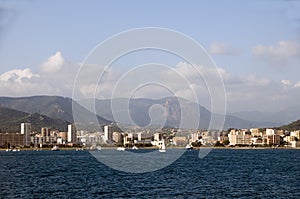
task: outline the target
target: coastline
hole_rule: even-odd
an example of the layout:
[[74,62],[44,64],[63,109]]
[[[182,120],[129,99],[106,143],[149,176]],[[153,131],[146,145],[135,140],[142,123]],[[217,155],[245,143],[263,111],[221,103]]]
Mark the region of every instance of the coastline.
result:
[[[289,147],[280,147],[276,148],[268,147],[193,147],[192,151],[193,150],[210,149],[230,150],[300,150],[300,147],[295,148]],[[59,150],[64,151],[94,151],[87,148],[65,147],[67,148],[60,147]],[[37,148],[39,149],[31,148],[20,148],[20,151],[51,151],[52,148]],[[113,150],[117,149],[117,147],[101,147],[101,150]],[[156,147],[147,147],[143,148],[139,148],[139,150],[154,150],[158,148]],[[167,149],[184,149],[189,150],[184,147],[177,147],[171,146],[173,147],[167,147]],[[0,151],[5,151],[8,149],[0,149]],[[128,148],[125,149],[128,150],[132,150],[134,149]]]

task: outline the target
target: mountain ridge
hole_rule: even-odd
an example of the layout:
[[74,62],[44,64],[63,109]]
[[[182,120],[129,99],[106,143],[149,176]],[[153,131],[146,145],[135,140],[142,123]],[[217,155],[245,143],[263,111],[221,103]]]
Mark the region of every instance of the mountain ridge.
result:
[[[148,124],[151,120],[149,113],[150,109],[149,108],[156,104],[161,106],[167,110],[168,114],[166,121],[167,126],[175,126],[179,124],[180,120],[179,116],[181,115],[180,108],[178,100],[181,102],[188,112],[193,113],[190,115],[196,115],[195,110],[200,110],[200,115],[199,128],[204,129],[208,128],[212,114],[209,110],[202,106],[198,104],[182,98],[167,97],[160,99],[136,98],[129,100],[125,98],[117,98],[112,100],[108,99],[96,99],[95,102],[96,113],[102,117],[110,120],[114,120],[112,111],[109,107],[114,104],[118,114],[121,114],[122,108],[129,104],[130,115],[133,120],[138,124],[144,126]],[[265,127],[269,127],[278,126],[278,124],[274,122],[267,122],[251,121],[242,119],[228,114],[224,117],[225,119],[224,128],[242,128]],[[86,100],[79,101],[79,103],[90,111],[94,110],[93,104],[94,99],[88,99]],[[222,119],[223,115],[215,114],[218,119]],[[186,120],[192,119],[187,113]],[[127,113],[122,113],[126,116]]]
[[0,132],[5,132],[9,133],[14,132],[20,132],[20,124],[23,123],[31,123],[32,125],[32,130],[38,132],[40,131],[42,127],[48,127],[54,129],[56,129],[62,131],[67,131],[67,125],[70,124],[69,122],[64,120],[58,119],[54,119],[41,114],[35,113],[32,114],[4,107],[0,107]]
[[40,96],[18,97],[0,97],[0,107],[4,107],[28,113],[37,113],[55,119],[59,119],[67,121],[71,123],[76,122],[79,128],[88,128],[89,125],[106,124],[111,123],[111,122],[94,114],[83,107],[72,99],[67,97],[56,96],[38,95]]

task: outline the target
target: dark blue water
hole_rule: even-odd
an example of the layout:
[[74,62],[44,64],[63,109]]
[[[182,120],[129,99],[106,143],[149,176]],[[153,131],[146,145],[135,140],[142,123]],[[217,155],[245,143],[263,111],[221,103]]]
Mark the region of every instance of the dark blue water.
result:
[[149,173],[139,174],[133,174],[116,171],[102,164],[86,151],[60,151],[56,152],[46,151],[0,152],[0,198],[125,198],[300,198],[300,150],[238,150],[230,149],[228,150],[214,150],[202,159],[198,159],[198,151],[188,151],[178,160],[164,169]]

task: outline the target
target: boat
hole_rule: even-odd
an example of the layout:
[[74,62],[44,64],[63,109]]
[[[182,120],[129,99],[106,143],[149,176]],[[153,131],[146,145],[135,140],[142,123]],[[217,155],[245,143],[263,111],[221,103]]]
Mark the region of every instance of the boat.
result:
[[19,149],[17,149],[15,148],[11,151],[16,152],[21,150]]
[[55,145],[51,150],[54,151],[59,151],[60,150],[58,146]]
[[6,149],[6,152],[12,151],[12,149]]
[[133,146],[132,149],[134,150],[138,150],[138,147],[137,146]]
[[193,148],[194,147],[190,144],[187,144],[185,148],[188,150],[192,150]]
[[102,150],[101,146],[97,146],[96,149],[98,150]]
[[163,140],[160,144],[159,142],[159,152],[163,153],[166,152],[165,142]]
[[118,147],[117,150],[120,151],[125,151],[125,148],[123,147]]

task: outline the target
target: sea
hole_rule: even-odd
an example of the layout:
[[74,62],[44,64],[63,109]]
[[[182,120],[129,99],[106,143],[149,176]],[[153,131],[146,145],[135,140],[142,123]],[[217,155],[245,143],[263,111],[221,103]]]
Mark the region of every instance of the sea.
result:
[[47,199],[62,198],[176,198],[274,198],[300,198],[300,150],[276,149],[213,149],[205,158],[198,158],[199,150],[186,151],[179,159],[162,169],[151,172],[141,173],[129,173],[112,169],[99,161],[88,151],[70,151],[66,150],[56,151],[40,151],[0,152],[0,198],[43,198]]

